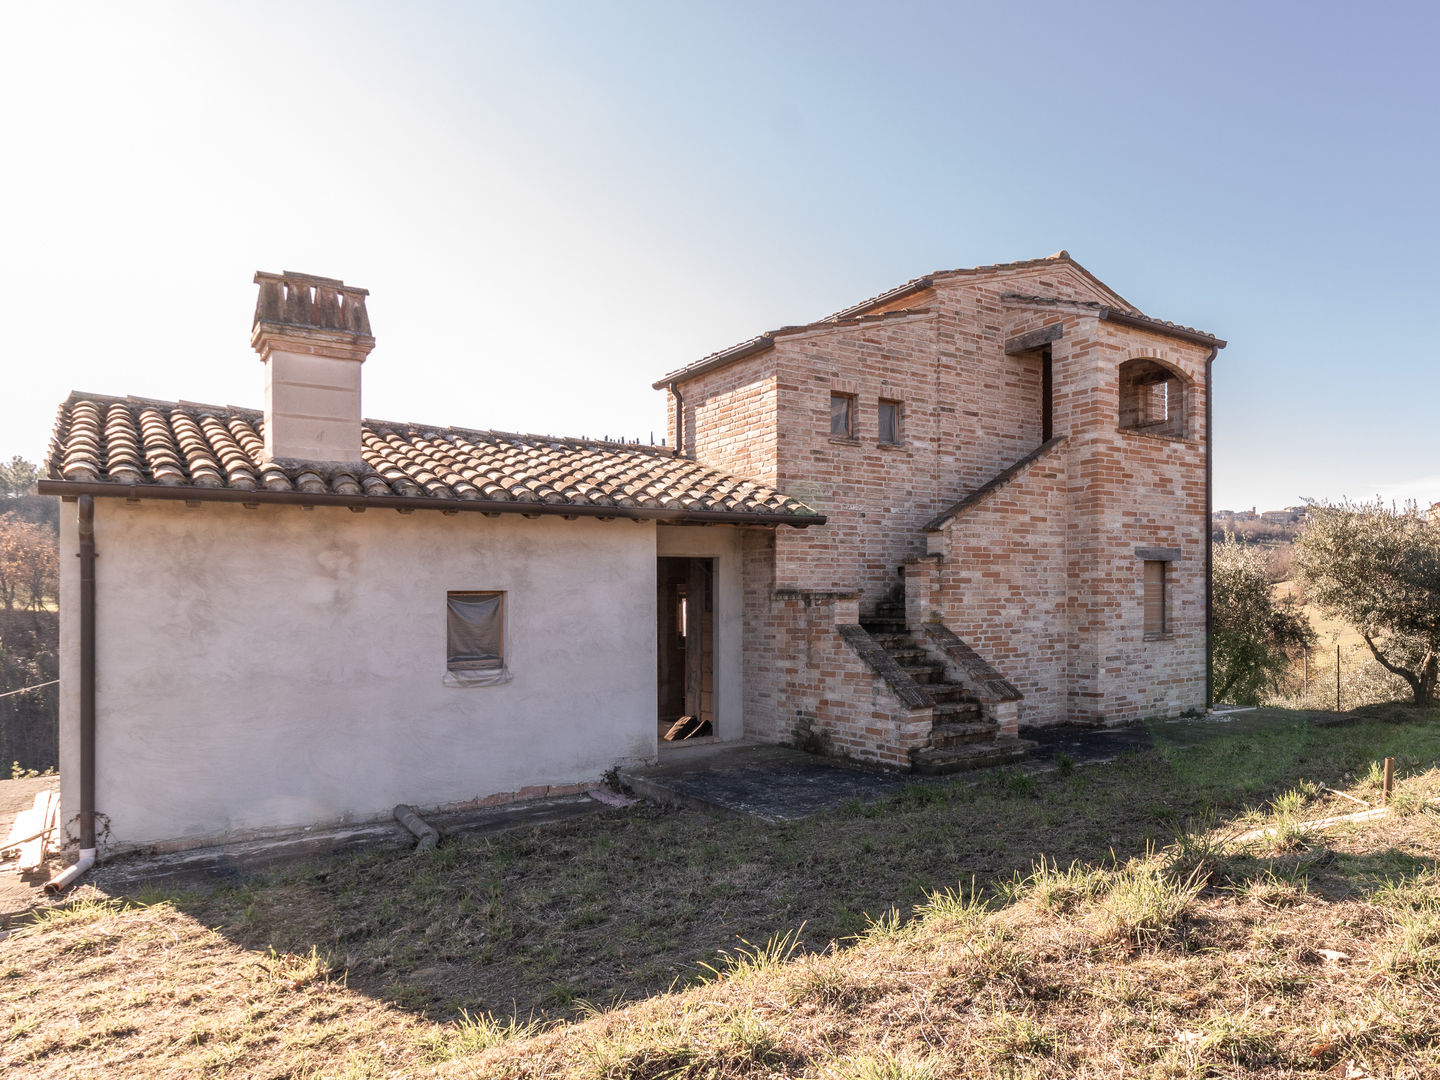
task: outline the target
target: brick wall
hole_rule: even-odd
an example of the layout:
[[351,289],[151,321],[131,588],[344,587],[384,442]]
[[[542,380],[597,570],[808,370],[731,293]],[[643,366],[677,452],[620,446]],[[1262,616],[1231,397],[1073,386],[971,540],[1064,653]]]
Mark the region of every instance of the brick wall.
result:
[[745,574],[745,735],[750,738],[786,743],[887,767],[909,768],[909,747],[923,745],[930,726],[930,709],[906,710],[881,679],[834,630],[838,622],[854,623],[858,617],[858,596],[831,592],[775,588],[773,533],[753,530],[746,534],[743,550]]
[[[936,320],[932,315],[904,316],[781,340],[776,349],[780,391],[779,466],[776,485],[827,514],[827,525],[810,537],[781,532],[777,546],[777,581],[783,588],[858,590],[865,608],[903,587],[899,569],[904,560],[924,549],[920,527],[953,490],[955,466],[952,407],[943,412],[936,403]],[[836,393],[853,396],[853,439],[831,436],[831,396]],[[879,442],[878,412],[881,399],[900,403],[900,442],[894,446]]]
[[1068,581],[1070,569],[1067,550],[1068,446],[1062,442],[1028,465],[1012,481],[957,514],[932,535],[931,548],[942,560],[930,575],[933,584],[923,604],[1025,695],[1018,714],[1021,725],[1052,723],[1065,718],[1068,693]]
[[[1205,496],[1205,348],[1151,333],[1091,321],[1088,341],[1077,335],[1071,348],[1056,351],[1056,378],[1074,362],[1084,367],[1072,377],[1078,385],[1068,419],[1075,433],[1071,441],[1071,697],[1067,715],[1074,720],[1115,723],[1156,715],[1169,715],[1204,707],[1205,541],[1208,530]],[[1120,365],[1131,358],[1156,359],[1181,375],[1185,382],[1185,438],[1158,437],[1120,429]],[[1170,631],[1160,640],[1147,640],[1144,629],[1142,549],[1177,549],[1180,557],[1166,565]]]
[[[773,486],[778,470],[777,437],[779,417],[774,355],[772,350],[697,377],[678,386],[684,402],[684,429],[678,451],[706,463]],[[675,396],[667,391],[667,430],[673,440],[675,429]]]
[[[746,539],[746,731],[755,737],[784,740],[807,716],[858,757],[876,753],[886,690],[835,633],[821,594],[854,594],[862,611],[903,587],[902,563],[928,550],[923,525],[1038,447],[1041,440],[1041,357],[1038,351],[1006,356],[1006,338],[1059,323],[1062,334],[1052,345],[1053,431],[1067,440],[993,496],[969,508],[945,530],[934,602],[949,626],[1026,693],[1021,722],[1115,722],[1203,706],[1204,670],[1204,346],[1098,319],[1094,304],[1124,304],[1118,296],[1067,261],[1006,270],[935,275],[933,287],[895,300],[888,311],[837,324],[777,332],[774,347],[684,383],[687,449],[703,460],[774,484],[827,514],[827,526]],[[1167,439],[1120,429],[1120,365],[1131,358],[1153,359],[1179,374],[1184,384],[1184,437]],[[1163,639],[1145,639],[1141,548],[1178,549],[1166,572],[1172,624]],[[853,438],[831,437],[830,398],[836,392],[855,397]],[[901,404],[901,445],[880,445],[876,419],[881,398]]]

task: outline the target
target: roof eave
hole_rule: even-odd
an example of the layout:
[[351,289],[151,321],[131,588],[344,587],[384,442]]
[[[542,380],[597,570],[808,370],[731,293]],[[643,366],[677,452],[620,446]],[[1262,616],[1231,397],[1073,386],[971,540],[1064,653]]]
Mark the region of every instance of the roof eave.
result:
[[660,390],[666,389],[673,383],[684,382],[730,363],[767,350],[774,346],[774,333],[767,333],[668,374],[651,384],[653,389]]
[[915,293],[931,288],[934,282],[933,275],[927,275],[907,282],[888,291],[828,316],[827,321],[851,318],[864,314],[874,308]]
[[46,478],[37,482],[38,493],[65,498],[86,495],[132,500],[153,499],[174,501],[345,507],[355,509],[435,510],[542,516],[618,518],[666,523],[725,524],[767,526],[789,525],[798,528],[827,523],[823,514],[765,513],[542,503],[526,503],[422,497],[349,495],[292,491],[246,490],[179,485],[127,484],[100,481],[86,482]]
[[1227,346],[1227,342],[1204,332],[1167,324],[1141,316],[1137,316],[1111,308],[1103,308],[1097,313],[1099,319],[1181,340],[1219,350]]

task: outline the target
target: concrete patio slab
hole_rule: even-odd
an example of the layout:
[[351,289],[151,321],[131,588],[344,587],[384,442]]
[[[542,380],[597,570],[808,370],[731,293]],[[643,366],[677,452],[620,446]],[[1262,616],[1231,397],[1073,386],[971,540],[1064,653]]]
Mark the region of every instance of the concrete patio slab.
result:
[[870,771],[782,746],[733,743],[691,748],[678,748],[666,754],[659,764],[621,770],[618,778],[637,795],[659,802],[702,810],[751,816],[772,823],[783,823],[840,807],[855,800],[872,801],[885,798],[923,779],[910,774]]
[[[620,770],[618,778],[636,794],[655,801],[707,811],[746,815],[771,823],[795,821],[817,813],[836,810],[851,802],[876,802],[915,784],[977,783],[998,770],[994,768],[936,777],[868,769],[784,747],[765,744],[732,743],[667,749],[658,764]],[[1073,767],[1109,763],[1127,753],[1146,750],[1161,741],[1184,749],[1217,738],[1261,731],[1296,721],[1264,714],[1229,713],[1112,728],[1057,727],[1025,730],[1024,737],[1038,744],[1023,763],[1001,767],[1033,772],[1054,770],[1066,759]]]

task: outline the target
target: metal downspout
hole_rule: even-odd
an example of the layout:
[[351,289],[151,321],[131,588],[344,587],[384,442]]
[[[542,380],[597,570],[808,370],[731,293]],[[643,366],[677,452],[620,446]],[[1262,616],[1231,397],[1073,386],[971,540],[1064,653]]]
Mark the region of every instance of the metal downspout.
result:
[[1205,387],[1206,391],[1205,410],[1205,565],[1205,694],[1207,710],[1213,706],[1213,511],[1213,433],[1212,428],[1213,406],[1213,363],[1220,348],[1216,346],[1211,348],[1205,363]]
[[80,683],[78,761],[80,775],[78,820],[80,839],[80,856],[77,862],[45,884],[45,892],[55,894],[61,892],[90,868],[96,860],[95,807],[95,666],[96,643],[95,622],[95,569],[94,496],[83,493],[77,501],[80,570],[79,627],[79,675]]
[[673,380],[667,385],[675,403],[674,449],[676,456],[684,456],[683,442],[684,430],[684,400],[679,390],[677,381]]

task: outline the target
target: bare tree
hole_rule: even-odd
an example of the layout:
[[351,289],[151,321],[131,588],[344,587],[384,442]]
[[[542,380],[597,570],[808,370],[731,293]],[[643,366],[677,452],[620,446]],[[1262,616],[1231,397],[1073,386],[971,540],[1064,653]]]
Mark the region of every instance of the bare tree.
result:
[[41,525],[17,519],[12,513],[0,514],[0,601],[6,610],[26,609],[41,610],[46,600],[58,596],[58,557],[56,537],[51,530]]

